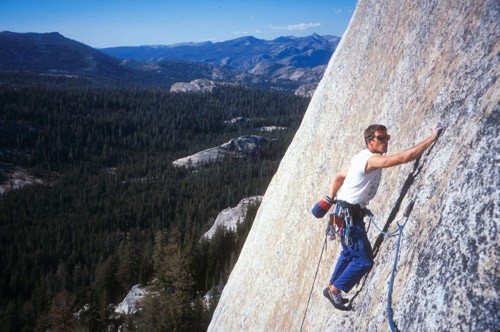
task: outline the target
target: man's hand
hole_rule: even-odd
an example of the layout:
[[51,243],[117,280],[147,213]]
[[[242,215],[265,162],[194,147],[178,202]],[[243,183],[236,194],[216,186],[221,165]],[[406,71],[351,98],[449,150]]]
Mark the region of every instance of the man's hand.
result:
[[311,211],[313,215],[317,218],[321,218],[324,217],[331,207],[335,202],[335,199],[328,197],[330,196],[325,196],[325,198],[316,203],[313,207]]
[[435,140],[439,139],[438,138],[445,129],[445,126],[440,123],[437,123],[435,127],[433,129],[433,133],[435,137]]

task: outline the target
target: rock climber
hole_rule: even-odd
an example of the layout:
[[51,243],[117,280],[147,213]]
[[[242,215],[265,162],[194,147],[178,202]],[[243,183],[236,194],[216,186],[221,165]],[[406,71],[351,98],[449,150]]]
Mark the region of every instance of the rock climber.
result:
[[390,138],[384,125],[374,124],[369,126],[364,133],[366,148],[353,157],[349,166],[336,174],[330,184],[328,195],[313,206],[312,212],[317,218],[322,218],[334,203],[347,210],[352,222],[350,229],[348,243],[342,242],[342,250],[331,277],[328,286],[323,293],[338,310],[351,310],[345,304],[349,301],[342,298],[341,292],[348,293],[373,266],[373,254],[371,245],[368,239],[363,219],[366,212],[366,207],[369,202],[376,194],[381,178],[382,169],[399,165],[413,161],[420,157],[427,148],[438,138],[444,127],[438,123],[433,129],[431,135],[416,145],[402,152],[386,156]]

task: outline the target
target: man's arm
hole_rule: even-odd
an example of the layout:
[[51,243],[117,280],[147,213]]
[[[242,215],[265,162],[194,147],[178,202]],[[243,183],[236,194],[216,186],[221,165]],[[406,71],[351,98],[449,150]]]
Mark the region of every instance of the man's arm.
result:
[[329,210],[334,203],[334,199],[338,191],[342,185],[346,176],[348,168],[346,168],[336,174],[331,182],[330,186],[329,193],[325,198],[317,202],[313,207],[311,211],[313,215],[317,218],[322,218]]
[[433,130],[433,133],[427,138],[423,141],[416,145],[402,152],[398,153],[388,156],[379,155],[375,155],[369,158],[364,172],[369,173],[379,168],[386,168],[395,166],[413,161],[420,157],[423,153],[433,142],[437,140],[443,128],[439,123]]
[[328,196],[329,197],[333,199],[344,182],[345,179],[347,174],[348,168],[345,168],[336,174],[332,180],[330,184],[330,186]]

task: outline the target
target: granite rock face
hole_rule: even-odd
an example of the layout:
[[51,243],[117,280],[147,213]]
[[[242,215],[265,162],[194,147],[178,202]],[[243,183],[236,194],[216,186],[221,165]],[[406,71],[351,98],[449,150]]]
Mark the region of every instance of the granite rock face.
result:
[[339,243],[329,242],[315,277],[324,240],[325,220],[315,219],[310,212],[311,206],[326,193],[332,176],[348,164],[351,157],[364,147],[362,132],[370,123],[381,123],[387,126],[392,137],[388,154],[401,151],[419,142],[430,134],[430,129],[437,121],[447,125],[447,129],[436,143],[418,161],[384,170],[378,194],[369,205],[379,225],[394,231],[407,203],[414,199],[415,207],[404,229],[391,304],[395,324],[400,331],[496,331],[500,325],[498,230],[499,226],[500,90],[498,79],[500,68],[500,2],[495,0],[455,1],[426,0],[418,1],[360,0],[353,18],[312,99],[303,121],[264,197],[247,240],[224,290],[208,331],[389,331],[387,307],[388,284],[396,251],[396,238],[381,238],[375,227],[370,227],[368,234],[376,255],[374,268],[348,295],[355,310],[348,312],[335,311],[322,294],[340,250]]

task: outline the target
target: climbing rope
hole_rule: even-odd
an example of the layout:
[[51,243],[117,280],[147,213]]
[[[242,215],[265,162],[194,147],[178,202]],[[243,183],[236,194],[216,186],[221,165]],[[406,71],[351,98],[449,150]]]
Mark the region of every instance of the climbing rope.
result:
[[[381,234],[387,237],[392,237],[399,234],[400,230],[399,226],[398,229],[392,232],[384,232],[376,223],[374,217],[368,209],[369,215],[368,213],[369,218],[369,222],[368,227],[369,229],[370,224],[373,224]],[[368,230],[367,231],[368,233]]]
[[407,207],[403,215],[405,219],[402,225],[398,223],[398,239],[396,247],[396,254],[393,266],[390,283],[389,282],[388,299],[388,318],[390,327],[392,332],[397,331],[394,321],[393,321],[391,305],[393,285],[396,271],[400,245],[401,239],[403,233],[403,229],[408,221],[409,217],[414,205],[414,201],[411,201]]
[[411,201],[408,205],[403,214],[404,221],[403,224],[400,224],[398,219],[397,223],[398,227],[396,231],[388,233],[383,231],[374,221],[373,215],[370,212],[370,223],[373,223],[379,231],[382,234],[387,237],[398,236],[396,247],[396,253],[391,274],[391,278],[389,283],[389,287],[387,301],[388,320],[392,332],[398,331],[393,319],[393,314],[391,306],[392,298],[392,294],[395,276],[397,268],[397,264],[402,234],[403,234],[403,230],[409,218],[409,216],[414,206],[414,201]]
[[315,282],[317,278],[318,273],[323,254],[327,247],[327,241],[329,232],[328,228],[325,234],[325,239],[323,245],[318,262],[315,274],[311,288],[309,295],[308,301],[304,313],[299,331],[302,331],[305,320],[310,302],[313,293]]

